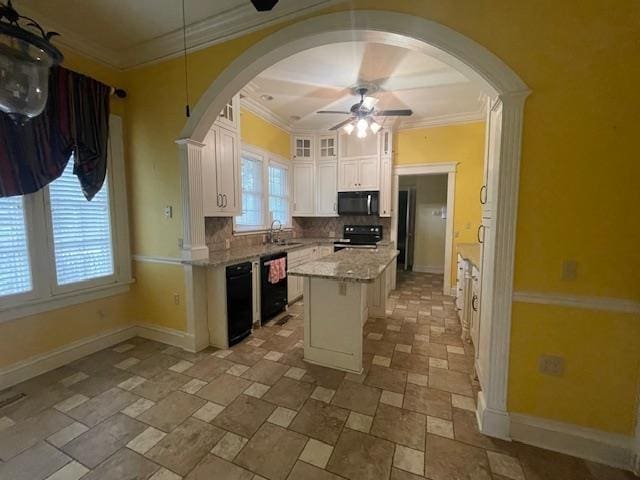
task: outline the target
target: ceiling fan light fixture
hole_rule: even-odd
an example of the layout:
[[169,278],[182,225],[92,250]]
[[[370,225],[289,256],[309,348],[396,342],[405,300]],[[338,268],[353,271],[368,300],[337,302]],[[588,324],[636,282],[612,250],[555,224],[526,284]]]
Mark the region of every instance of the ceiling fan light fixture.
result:
[[372,132],[372,133],[377,134],[380,130],[382,128],[381,125],[374,121],[373,120],[369,126]]
[[367,134],[367,133],[366,129],[358,129],[357,133],[357,137],[361,139],[366,138]]
[[357,122],[357,124],[356,125],[359,132],[362,131],[366,132],[366,130],[369,125],[368,121],[364,118],[360,118]]
[[353,123],[347,123],[343,128],[343,129],[347,135],[351,135],[355,127],[354,127]]

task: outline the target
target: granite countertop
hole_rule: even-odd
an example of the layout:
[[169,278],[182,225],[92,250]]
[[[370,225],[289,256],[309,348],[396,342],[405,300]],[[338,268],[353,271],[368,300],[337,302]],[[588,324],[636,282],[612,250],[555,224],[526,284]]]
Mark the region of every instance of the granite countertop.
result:
[[289,240],[290,244],[264,244],[246,247],[210,252],[209,259],[205,260],[184,261],[181,263],[197,266],[207,266],[214,267],[254,260],[262,256],[275,253],[291,251],[321,245],[332,245],[337,238],[323,237],[325,238],[294,238]]
[[457,245],[457,251],[462,257],[471,262],[477,267],[480,268],[481,260],[481,243],[461,243]]
[[385,247],[380,247],[374,250],[358,249],[344,249],[315,261],[310,261],[289,270],[288,275],[329,279],[337,281],[345,281],[363,283],[372,283],[379,277],[399,253],[395,248]]

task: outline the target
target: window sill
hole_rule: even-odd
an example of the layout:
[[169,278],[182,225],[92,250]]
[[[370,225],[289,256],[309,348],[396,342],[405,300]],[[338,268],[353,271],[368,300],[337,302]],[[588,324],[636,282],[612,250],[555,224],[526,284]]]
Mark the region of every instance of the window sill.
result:
[[111,284],[94,287],[34,300],[29,300],[19,304],[0,309],[0,324],[13,320],[58,309],[67,307],[129,292],[130,286],[136,280],[130,280]]
[[[236,236],[254,235],[259,234],[264,234],[269,233],[270,229],[268,228],[257,228],[255,229],[236,229],[233,231],[233,235]],[[289,232],[293,231],[293,227],[283,227],[281,231],[284,232]],[[279,230],[275,230],[276,232]]]

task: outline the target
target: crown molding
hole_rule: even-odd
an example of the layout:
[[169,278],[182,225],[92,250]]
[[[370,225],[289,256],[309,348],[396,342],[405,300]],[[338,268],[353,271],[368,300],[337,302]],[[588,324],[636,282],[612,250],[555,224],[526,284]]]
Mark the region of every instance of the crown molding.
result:
[[241,97],[240,103],[241,107],[258,116],[264,120],[276,126],[290,134],[292,133],[292,124],[286,121],[286,119],[272,111],[251,97],[245,95],[244,97]]
[[404,130],[426,128],[437,126],[442,126],[456,124],[472,123],[485,120],[484,107],[478,111],[468,112],[431,117],[410,121],[407,120],[399,122],[398,127],[399,130]]

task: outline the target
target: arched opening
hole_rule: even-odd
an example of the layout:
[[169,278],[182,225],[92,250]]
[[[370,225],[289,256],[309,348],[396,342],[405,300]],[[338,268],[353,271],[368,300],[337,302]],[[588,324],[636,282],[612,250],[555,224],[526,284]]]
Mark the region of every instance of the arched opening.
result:
[[[292,55],[310,48],[346,41],[373,41],[410,48],[427,54],[453,67],[482,86],[487,94],[494,99],[500,114],[496,118],[500,125],[499,134],[489,140],[494,147],[488,149],[493,158],[487,185],[492,191],[493,202],[483,221],[484,237],[481,337],[477,365],[481,372],[482,391],[478,399],[477,415],[482,433],[509,439],[509,419],[507,409],[507,389],[517,198],[523,106],[529,90],[519,77],[497,57],[480,45],[449,28],[425,19],[399,13],[375,11],[357,11],[336,13],[311,18],[279,30],[246,50],[215,80],[199,100],[181,133],[181,152],[185,247],[192,253],[187,257],[194,259],[208,254],[204,239],[202,197],[198,185],[201,174],[199,163],[201,143],[227,101],[263,70]],[[189,333],[195,336],[195,345],[203,345],[197,338],[206,334],[206,327],[197,322],[199,305],[197,282],[202,280],[203,274],[193,271],[187,283],[192,297],[188,325]]]

